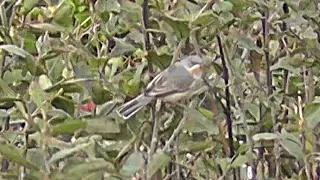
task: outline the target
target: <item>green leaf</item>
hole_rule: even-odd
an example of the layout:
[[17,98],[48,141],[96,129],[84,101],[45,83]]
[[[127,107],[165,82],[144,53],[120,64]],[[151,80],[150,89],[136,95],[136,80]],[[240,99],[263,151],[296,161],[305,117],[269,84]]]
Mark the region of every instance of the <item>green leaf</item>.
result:
[[18,47],[19,46],[11,45],[0,45],[0,49],[4,50],[8,52],[19,56],[24,58],[28,56],[32,56],[28,53],[30,52],[28,52],[23,49]]
[[22,72],[23,73],[21,69],[15,69],[11,71],[6,71],[4,75],[3,80],[4,80],[9,84],[11,84],[15,82],[16,83],[21,81],[26,77],[23,77],[23,76]]
[[130,154],[130,155],[124,164],[121,170],[120,169],[120,173],[127,177],[130,177],[139,170],[140,170],[144,162],[144,160],[142,154],[139,152],[135,151],[134,153]]
[[47,93],[44,92],[41,88],[39,84],[35,82],[31,82],[30,86],[29,87],[29,92],[32,100],[36,103],[37,107],[40,107],[43,102],[47,99],[49,98]]
[[193,23],[194,25],[199,26],[199,25],[202,26],[207,26],[211,24],[212,23],[217,20],[214,16],[212,11],[209,12],[208,10],[207,12],[203,13],[194,20]]
[[51,82],[56,82],[62,79],[63,79],[63,71],[67,68],[64,63],[64,62],[57,58],[54,58],[50,59],[45,62],[47,68],[51,70],[47,73],[50,80],[51,85],[47,87],[46,88],[46,89],[53,85],[52,84]]
[[44,89],[48,89],[47,88],[52,86],[51,80],[47,77],[49,76],[44,75],[40,75],[42,76],[39,76],[39,84],[42,90],[43,89],[44,91]]
[[35,165],[25,159],[14,146],[6,144],[0,144],[0,154],[6,158],[10,161],[12,161],[25,167],[29,169],[38,170],[40,169]]
[[[281,138],[280,143],[284,149],[285,149],[292,155],[299,160],[303,160],[304,159],[304,155],[302,151],[302,147],[300,142],[297,138],[292,135],[288,133],[284,130],[282,130],[281,134]],[[291,137],[293,136],[294,138]]]
[[207,149],[212,147],[212,141],[203,141],[197,142],[193,141],[190,141],[186,142],[181,142],[180,146],[179,144],[180,153],[191,152],[202,152],[206,150]]
[[23,3],[23,5],[25,13],[28,13],[29,12],[38,4],[39,0],[24,0]]
[[105,103],[99,107],[97,114],[98,115],[103,115],[105,116],[112,112],[112,111],[116,106],[118,103],[114,101],[110,101],[106,103]]
[[207,132],[211,135],[214,134],[218,134],[218,127],[215,125],[214,125],[212,120],[208,120],[205,116],[198,111],[194,109],[189,110],[189,114],[187,122],[184,126],[184,130],[185,129],[192,132]]
[[108,60],[108,64],[110,64],[112,66],[111,69],[110,73],[108,73],[110,77],[113,77],[115,73],[116,73],[118,69],[124,67],[124,59],[121,57],[113,57],[115,58],[111,58]]
[[85,122],[81,120],[66,120],[65,122],[57,124],[58,125],[53,126],[51,130],[51,134],[55,135],[60,134],[73,134],[76,130],[87,127],[86,126],[86,122]]
[[66,112],[62,110],[58,109],[51,109],[53,110],[48,110],[47,113],[48,116],[52,116],[53,119],[69,119],[71,118],[70,114],[69,114]]
[[208,119],[212,119],[214,114],[213,113],[213,112],[207,109],[203,108],[199,108],[200,113],[201,113]]
[[78,152],[87,147],[91,146],[94,143],[92,142],[87,142],[89,143],[80,144],[72,148],[64,149],[63,149],[52,155],[49,161],[49,163],[53,163],[59,160],[61,160],[68,156],[73,154],[74,153]]
[[182,19],[178,19],[174,17],[168,15],[164,17],[164,21],[170,25],[173,29],[173,33],[180,39],[184,39],[188,37],[189,37],[189,35],[190,29],[188,25],[188,21]]
[[219,13],[222,12],[228,12],[232,11],[233,5],[233,4],[228,1],[217,1],[212,7],[213,10]]
[[259,120],[259,106],[257,104],[246,102],[245,105],[245,109],[247,109],[251,115],[256,119],[254,120]]
[[92,89],[92,98],[93,102],[97,105],[100,105],[112,99],[113,98],[113,94],[108,90],[104,88],[100,85],[99,84],[95,84]]
[[89,14],[86,10],[85,12],[78,13],[74,15],[75,18],[79,23],[80,24],[82,25],[80,26],[87,27],[90,25],[91,21]]
[[47,92],[50,92],[59,91],[62,87],[63,91],[63,92],[70,93],[82,93],[83,89],[83,83],[92,81],[96,81],[92,79],[81,78],[77,78],[79,79],[74,79],[66,81],[63,80],[51,86],[44,90]]
[[37,67],[36,63],[33,59],[28,56],[26,59],[26,66],[29,71],[31,74],[31,75],[36,76],[37,72]]
[[51,23],[33,23],[28,25],[30,26],[30,27],[41,30],[45,32],[47,31],[51,33],[63,32],[66,31],[66,28],[63,27],[59,25]]
[[136,73],[134,75],[132,81],[133,79],[133,84],[139,84],[141,80],[141,75],[143,71],[144,67],[146,67],[146,66],[145,62],[144,64],[138,65],[137,68]]
[[108,0],[106,3],[106,10],[109,12],[114,12],[119,13],[121,11],[119,2],[117,1],[119,0]]
[[13,98],[17,97],[16,93],[12,90],[4,80],[0,79],[0,86],[4,93],[7,97]]
[[74,113],[75,107],[75,102],[70,98],[68,98],[64,96],[57,96],[59,97],[55,97],[51,102],[52,105],[56,108],[61,109],[65,111],[71,115],[75,114]]
[[100,117],[92,119],[85,119],[85,121],[87,124],[86,128],[84,129],[89,133],[119,133],[120,131],[120,127],[118,123],[114,120],[110,119],[107,117],[101,116],[103,117]]
[[165,54],[157,54],[157,52],[152,50],[153,51],[148,52],[148,54],[147,58],[148,62],[150,62],[154,64],[162,70],[163,70],[169,66],[171,62],[172,58],[172,56]]
[[95,4],[95,8],[96,12],[101,19],[106,22],[108,21],[110,16],[108,10],[107,12],[107,7],[108,1],[102,0],[98,0]]
[[317,33],[315,33],[312,27],[308,27],[303,33],[301,33],[302,38],[311,39],[317,39],[318,36]]
[[30,53],[31,54],[36,54],[37,52],[36,44],[37,38],[37,36],[31,31],[27,29],[23,30],[22,30],[21,34],[21,38],[25,39],[24,40],[24,49]]
[[280,44],[278,40],[271,40],[269,43],[270,54],[273,56],[276,56],[276,54],[279,49]]
[[301,69],[300,66],[294,66],[292,60],[294,59],[292,58],[288,58],[284,57],[286,58],[280,58],[279,61],[278,61],[273,65],[272,65],[270,69],[271,71],[280,69],[284,69],[296,74],[300,74]]
[[58,24],[64,27],[72,27],[73,23],[73,12],[74,14],[73,5],[72,7],[71,3],[63,3],[55,13],[53,20]]
[[5,98],[0,98],[0,109],[8,109],[12,108],[15,104],[15,101],[21,101],[21,99],[15,98],[3,97]]
[[160,152],[153,155],[153,159],[151,161],[147,166],[147,176],[149,180],[157,171],[162,169],[163,168],[171,161],[171,157],[164,153],[164,152]]
[[114,38],[115,43],[116,43],[114,48],[112,50],[110,54],[110,57],[118,57],[125,54],[129,53],[134,52],[135,48],[134,46],[124,40],[125,39]]
[[279,138],[280,137],[276,134],[272,133],[260,133],[253,135],[252,138],[254,141],[269,140],[274,140]]
[[233,37],[238,41],[239,46],[245,48],[249,50],[254,50],[261,54],[262,53],[263,53],[262,49],[257,46],[253,41],[252,39],[246,36],[240,35],[241,36],[237,36]]
[[237,156],[237,158],[232,162],[231,166],[235,168],[238,167],[242,167],[242,165],[243,165],[249,161],[248,157],[245,155],[239,155],[241,156]]
[[101,159],[96,159],[98,160],[93,160],[91,161],[78,164],[72,166],[66,167],[63,170],[63,174],[64,174],[73,179],[77,179],[89,174],[100,171],[111,173],[115,173],[115,168],[113,164],[109,162],[105,161]]
[[311,103],[307,104],[303,110],[304,118],[306,122],[308,128],[313,129],[319,124],[320,120],[320,103],[316,102],[315,103]]
[[119,2],[121,6],[121,10],[122,10],[124,16],[122,17],[125,24],[125,22],[131,24],[133,22],[142,22],[142,16],[141,11],[142,13],[142,6],[137,3],[129,1],[117,1]]
[[38,167],[43,168],[45,164],[45,158],[44,158],[45,156],[44,151],[41,149],[35,148],[31,148],[33,149],[28,149],[27,154],[27,155],[26,159],[34,164]]
[[[136,43],[143,44],[144,42],[144,36],[140,31],[136,30],[132,30],[127,36],[127,38],[128,38]],[[141,52],[141,54],[145,53],[140,49],[137,49],[138,52]]]

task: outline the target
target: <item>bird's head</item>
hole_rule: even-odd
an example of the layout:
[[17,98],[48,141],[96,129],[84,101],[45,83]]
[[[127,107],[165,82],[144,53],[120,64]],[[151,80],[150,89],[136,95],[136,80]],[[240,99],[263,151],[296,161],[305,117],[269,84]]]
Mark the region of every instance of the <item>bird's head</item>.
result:
[[204,62],[203,59],[196,55],[191,55],[193,56],[190,56],[183,58],[180,62],[193,76],[196,79],[201,79],[201,78],[203,74],[203,66]]

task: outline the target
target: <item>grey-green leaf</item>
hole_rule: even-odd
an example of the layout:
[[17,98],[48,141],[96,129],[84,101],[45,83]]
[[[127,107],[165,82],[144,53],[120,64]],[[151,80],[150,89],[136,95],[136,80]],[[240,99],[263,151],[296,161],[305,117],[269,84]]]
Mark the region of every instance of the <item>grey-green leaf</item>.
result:
[[35,165],[28,161],[22,156],[17,149],[18,148],[8,144],[0,144],[0,154],[9,160],[21,165],[29,169],[38,170],[40,169]]
[[151,178],[156,172],[164,167],[169,163],[171,159],[170,156],[169,156],[163,152],[160,152],[155,154],[154,153],[152,161],[147,165],[147,177]]
[[120,172],[122,174],[125,176],[130,177],[140,169],[141,169],[142,166],[144,161],[143,157],[141,153],[136,151],[137,152],[132,153],[126,161],[123,166]]
[[30,56],[29,52],[27,52],[27,51],[23,49],[18,47],[19,46],[11,45],[0,45],[0,49],[4,50],[8,52],[19,56],[24,58],[28,56]]

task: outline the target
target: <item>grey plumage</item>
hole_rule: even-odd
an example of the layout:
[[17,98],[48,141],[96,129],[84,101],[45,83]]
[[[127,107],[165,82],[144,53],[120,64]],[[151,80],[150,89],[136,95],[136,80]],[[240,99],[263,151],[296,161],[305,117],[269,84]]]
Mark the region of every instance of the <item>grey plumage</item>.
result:
[[202,64],[202,59],[198,56],[189,56],[176,63],[170,66],[166,69],[160,73],[149,83],[144,92],[132,100],[126,103],[119,108],[116,112],[124,119],[128,119],[143,107],[148,104],[155,99],[160,99],[166,101],[176,101],[180,99],[186,95],[189,91],[196,79],[190,74],[188,70],[194,66],[198,64]]

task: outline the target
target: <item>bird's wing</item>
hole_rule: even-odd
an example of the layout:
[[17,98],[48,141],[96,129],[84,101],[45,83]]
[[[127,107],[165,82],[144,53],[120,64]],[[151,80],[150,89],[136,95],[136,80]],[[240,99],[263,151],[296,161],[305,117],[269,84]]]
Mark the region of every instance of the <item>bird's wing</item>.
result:
[[172,94],[184,92],[189,90],[191,85],[194,81],[194,79],[189,73],[183,66],[172,66],[167,69],[156,76],[148,85],[145,92],[145,96],[152,97],[161,98],[172,95]]

